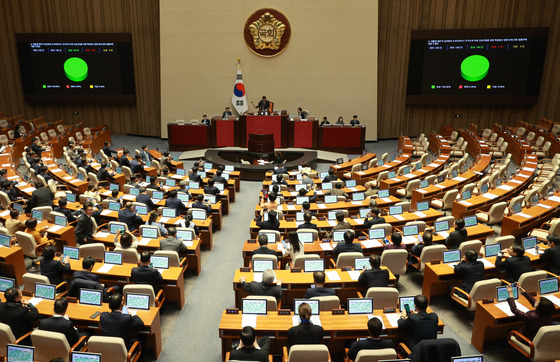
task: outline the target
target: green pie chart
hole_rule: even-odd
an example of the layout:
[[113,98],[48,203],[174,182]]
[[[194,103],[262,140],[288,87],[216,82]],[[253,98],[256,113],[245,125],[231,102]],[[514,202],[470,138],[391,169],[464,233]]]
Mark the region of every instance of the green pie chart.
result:
[[488,59],[481,55],[471,55],[463,60],[460,67],[461,71],[461,75],[465,80],[473,82],[479,81],[483,79],[487,76],[490,65]]
[[80,82],[86,79],[88,75],[88,66],[86,62],[82,59],[77,57],[73,57],[68,59],[64,63],[64,69],[66,77],[70,80],[76,82]]

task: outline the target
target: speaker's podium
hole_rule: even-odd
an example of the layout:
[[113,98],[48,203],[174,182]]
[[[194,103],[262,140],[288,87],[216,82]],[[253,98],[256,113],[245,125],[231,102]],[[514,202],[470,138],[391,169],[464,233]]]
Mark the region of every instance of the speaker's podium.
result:
[[274,134],[249,134],[248,145],[248,151],[252,153],[262,154],[269,153],[274,153]]
[[[273,138],[272,147],[269,152],[267,147],[266,151],[256,153],[263,153],[272,152],[276,148],[288,148],[289,119],[288,115],[272,115],[268,116],[262,115],[243,115],[239,117],[239,124],[240,128],[239,133],[239,147],[248,147],[251,153],[251,145],[252,135],[257,136],[268,136]],[[256,147],[261,143],[266,141],[265,139],[259,139],[255,138],[256,141],[254,145]],[[265,147],[265,144],[263,143],[261,147]]]

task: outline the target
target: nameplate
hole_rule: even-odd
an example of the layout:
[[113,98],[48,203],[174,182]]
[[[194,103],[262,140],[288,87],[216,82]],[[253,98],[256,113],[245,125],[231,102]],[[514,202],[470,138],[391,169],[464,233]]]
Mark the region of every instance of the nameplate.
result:
[[226,310],[226,314],[239,314],[239,309],[237,308],[227,308]]
[[291,272],[293,273],[297,273],[302,271],[302,269],[300,268],[291,268]]
[[369,238],[365,236],[360,236],[359,235],[358,240],[363,241],[361,240],[366,240]]
[[343,315],[345,314],[345,310],[340,308],[335,308],[337,309],[332,309],[332,315]]
[[482,298],[482,303],[485,304],[492,304],[494,303],[494,299],[488,298],[484,298],[483,300]]
[[72,297],[66,296],[67,301],[70,303],[77,303],[78,301],[76,297]]
[[240,270],[240,272],[251,272],[251,268],[249,267],[241,267]]
[[350,267],[344,267],[340,269],[343,271],[350,271],[353,269]]
[[22,296],[26,296],[33,297],[33,293],[32,291],[22,290]]
[[256,243],[256,239],[250,239],[246,241],[249,243]]
[[384,307],[383,309],[383,313],[396,313],[396,308],[392,307]]
[[440,260],[432,260],[431,263],[431,265],[434,265],[441,264],[442,261]]
[[329,242],[332,240],[328,238],[324,238],[326,239],[322,239],[322,242],[326,242],[324,243]]
[[291,315],[291,310],[289,309],[278,309],[278,315]]

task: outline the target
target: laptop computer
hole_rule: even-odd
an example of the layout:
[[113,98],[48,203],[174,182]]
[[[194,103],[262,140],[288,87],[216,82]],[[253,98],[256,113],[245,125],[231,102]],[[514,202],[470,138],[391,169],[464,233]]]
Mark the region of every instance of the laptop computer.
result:
[[406,175],[410,173],[410,167],[406,167],[402,169],[404,170],[403,171],[402,174],[405,175]]
[[125,305],[126,303],[127,308],[132,309],[145,310],[149,310],[150,308],[150,295],[148,294],[132,293],[127,293],[126,296],[126,300]]
[[325,182],[327,183],[322,183],[322,187],[321,185],[322,190],[332,190],[333,186],[332,182]]
[[300,242],[305,244],[306,243],[313,243],[314,241],[314,236],[312,232],[298,232],[297,235]]
[[531,198],[531,203],[533,206],[538,204],[539,202],[539,196],[537,192],[536,194],[534,194]]
[[110,191],[117,190],[118,192],[119,188],[119,184],[114,183],[110,183],[109,188]]
[[304,260],[304,272],[308,272],[323,271],[325,270],[324,261],[323,259],[314,259],[310,260]]
[[207,171],[212,170],[213,168],[213,164],[209,162],[204,162],[203,167],[204,170]]
[[23,206],[20,204],[16,203],[12,203],[12,208],[16,210],[21,214],[23,213]]
[[447,221],[439,221],[434,223],[436,233],[437,232],[441,232],[448,231],[449,229],[449,222]]
[[319,315],[320,313],[320,302],[319,300],[311,299],[294,299],[294,311],[295,315],[298,315],[299,304],[306,303],[311,307],[312,315]]
[[499,243],[495,243],[497,244],[488,244],[484,246],[485,257],[493,257],[498,255],[498,254],[501,250],[501,244]]
[[215,195],[205,194],[204,197],[204,201],[209,203],[211,204],[215,204],[217,201],[217,196]]
[[330,220],[336,220],[336,214],[341,210],[330,210],[332,211],[328,211],[327,215],[327,219]]
[[381,166],[385,165],[384,164],[384,160],[383,159],[379,159],[378,162],[378,167]]
[[164,193],[161,191],[153,191],[152,194],[152,199],[157,200],[162,200],[164,197]]
[[419,212],[425,211],[429,210],[430,206],[428,201],[421,201],[423,202],[418,202],[416,207]]
[[559,279],[555,277],[544,279],[538,281],[539,283],[539,294],[542,295],[554,293],[557,293],[559,290]]
[[251,299],[243,298],[242,301],[242,314],[263,315],[267,315],[267,299]]
[[389,196],[389,190],[387,189],[383,189],[385,190],[379,190],[378,193],[378,198],[388,198]]
[[66,227],[67,225],[68,220],[67,219],[65,216],[55,215],[54,223],[59,226]]
[[177,230],[177,234],[176,235],[177,239],[185,241],[192,241],[194,238],[194,234],[192,230]]
[[162,210],[162,217],[173,218],[177,217],[176,216],[176,209],[165,207],[163,207]]
[[223,192],[225,188],[225,185],[222,183],[215,183],[214,186],[219,189],[220,192]]
[[34,218],[40,221],[43,219],[43,212],[39,210],[32,210],[32,218]]
[[206,220],[206,210],[198,209],[192,209],[192,214],[193,220]]
[[34,362],[34,354],[35,348],[21,345],[7,344],[7,362]]
[[80,290],[79,303],[88,305],[101,306],[102,302],[102,295],[103,291],[99,290],[81,288]]
[[335,195],[325,195],[324,199],[324,203],[327,204],[337,203],[338,201],[338,197]]
[[4,277],[0,277],[0,292],[5,292],[6,290],[15,286],[15,279]]
[[112,223],[110,223],[109,226],[109,230],[110,234],[116,234],[122,231],[126,230],[126,227],[123,225]]
[[348,314],[373,314],[373,298],[348,298]]
[[151,265],[155,268],[158,269],[169,269],[169,258],[168,256],[158,255],[153,255],[150,260]]
[[483,356],[481,355],[474,355],[470,356],[463,356],[453,357],[451,358],[451,362],[483,362]]
[[475,226],[478,224],[477,217],[474,215],[470,216],[466,216],[464,217],[465,227],[468,227]]
[[305,202],[309,202],[309,197],[307,196],[299,196],[297,197],[296,198],[296,203],[297,205],[301,205]]
[[357,183],[357,181],[355,180],[346,180],[345,183],[345,187],[349,188],[352,187],[356,187]]
[[184,203],[188,203],[189,201],[189,194],[183,193],[177,193],[177,198]]
[[403,209],[402,205],[398,205],[400,206],[390,206],[389,209],[389,215],[399,215],[403,213]]
[[154,239],[158,237],[158,228],[154,227],[153,228],[149,227],[143,227],[141,233],[141,237],[144,238],[149,238]]
[[[506,286],[498,286],[497,289],[497,301],[499,302],[503,302],[505,301],[509,298],[509,294]],[[512,287],[513,293],[513,299],[518,299],[518,288],[519,287],[516,286]]]
[[369,232],[369,239],[384,239],[386,236],[385,232],[385,228],[380,228],[376,229],[370,229]]
[[420,170],[422,168],[422,164],[421,162],[417,162],[415,165],[415,169],[418,170]]
[[144,205],[135,205],[135,211],[140,215],[147,215],[148,213],[148,207]]
[[406,225],[404,226],[403,227],[403,236],[415,236],[419,234],[419,229],[418,225]]
[[129,190],[129,194],[134,196],[138,196],[139,194],[139,189],[137,188],[130,188]]
[[461,259],[461,251],[459,250],[450,250],[448,251],[444,251],[443,254],[443,263],[456,263],[460,261]]
[[361,201],[365,200],[365,193],[363,192],[359,192],[357,193],[353,193],[352,196],[352,201]]
[[101,354],[99,353],[83,352],[78,352],[75,351],[71,352],[71,362],[101,362]]
[[119,202],[114,202],[110,201],[109,204],[108,209],[112,211],[116,211],[116,212],[120,211],[121,206]]
[[165,182],[165,186],[170,187],[175,187],[176,185],[176,181],[173,179],[166,179]]
[[[85,178],[84,174],[80,172],[79,174],[78,172],[78,177],[77,177],[79,181],[84,181],[85,179]],[[116,173],[121,173],[119,172],[118,172]]]
[[273,266],[274,266],[273,260],[262,260],[256,259],[252,261],[252,266],[253,272],[263,272],[266,270],[273,270]]
[[360,218],[367,218],[367,216],[370,211],[370,209],[368,208],[361,208],[363,209],[359,209],[359,214]]
[[122,261],[123,255],[121,252],[107,251],[105,251],[104,256],[104,262],[105,264],[122,265]]
[[75,260],[79,260],[79,248],[75,247],[65,246],[63,246],[63,255],[68,256],[69,256],[70,259]]
[[36,298],[40,298],[50,300],[55,300],[56,292],[56,285],[40,283],[35,283],[35,288],[34,295]]
[[[299,192],[302,189],[307,191],[307,185],[305,184],[301,184],[302,183],[298,184],[295,184],[294,186],[295,192]],[[297,175],[300,176],[302,175]]]
[[359,258],[354,258],[354,270],[358,270],[369,269],[371,266],[369,261],[369,257],[363,257]]
[[336,164],[342,164],[343,162],[343,158],[337,158],[336,160]]
[[224,168],[225,171],[232,172],[234,171],[234,166],[232,165],[225,165]]
[[489,187],[488,183],[485,183],[481,185],[481,188],[480,193],[483,194],[483,193],[487,193],[489,189]]
[[534,236],[530,236],[532,237],[528,237],[522,238],[522,243],[524,250],[531,249],[535,248],[537,244],[537,238]]
[[0,245],[6,247],[10,247],[11,243],[11,237],[8,235],[0,234]]

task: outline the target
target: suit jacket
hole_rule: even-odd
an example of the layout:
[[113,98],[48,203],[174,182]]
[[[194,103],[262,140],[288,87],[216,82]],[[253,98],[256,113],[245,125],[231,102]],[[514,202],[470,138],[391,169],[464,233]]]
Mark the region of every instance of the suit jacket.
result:
[[411,349],[416,344],[422,340],[429,339],[437,339],[438,323],[438,317],[436,313],[419,312],[412,314],[405,319],[398,319],[398,329],[408,330],[412,333],[411,338],[407,344]]
[[199,182],[199,184],[202,180],[201,176],[197,173],[198,174],[192,174],[192,172],[189,176],[189,180],[192,181]]
[[30,146],[33,151],[39,155],[40,155],[46,150],[39,145],[37,145],[33,143],[32,142],[31,146]]
[[357,125],[361,124],[360,123],[360,121],[358,120],[351,120],[350,123],[352,126]]
[[323,287],[317,287],[313,288],[308,288],[306,292],[304,297],[305,299],[309,299],[313,297],[328,296],[332,296],[336,295],[334,289]]
[[466,292],[469,293],[472,289],[475,283],[485,278],[485,273],[484,266],[483,262],[478,260],[474,262],[466,262],[462,261],[454,267],[454,271],[455,275],[462,276],[464,277],[463,283],[461,284],[460,288]]
[[352,227],[350,223],[346,221],[341,221],[343,222],[340,222],[336,225],[333,227],[333,231],[338,230],[352,229]]
[[352,345],[349,350],[347,354],[349,359],[355,360],[357,355],[359,351],[364,350],[381,349],[390,348],[394,348],[393,340],[387,339],[372,339],[374,338],[368,338],[359,340],[352,343]]
[[458,230],[456,229],[455,231],[451,232],[446,240],[445,244],[448,249],[458,249],[461,243],[467,240],[468,234],[465,228]]
[[374,225],[379,224],[385,223],[386,222],[384,218],[383,217],[375,216],[370,219],[368,218],[365,219],[364,224],[364,228],[369,228]]
[[329,190],[324,194],[329,195],[344,196],[344,197],[348,198],[349,196],[344,190],[336,188],[331,189],[333,190]]
[[322,126],[326,124],[330,124],[330,121],[326,120],[322,121],[321,120],[320,126]]
[[40,322],[38,329],[47,331],[56,332],[64,334],[70,346],[71,347],[78,342],[80,336],[72,321],[60,316],[54,316],[49,318],[43,319]]
[[135,174],[144,172],[144,168],[142,164],[140,164],[136,159],[132,159],[134,160],[130,161],[130,165],[132,173]]
[[297,326],[291,327],[288,331],[288,340],[290,346],[300,344],[321,344],[323,340],[323,335],[324,331],[322,326],[315,325],[310,322],[302,322]]
[[127,224],[129,231],[133,232],[132,231],[137,229],[139,224],[142,224],[143,222],[142,218],[131,211],[127,209],[123,209],[119,211],[118,216],[118,220],[119,222],[123,222]]
[[8,232],[11,236],[15,236],[15,232],[20,231],[24,231],[25,227],[24,223],[20,220],[14,219],[7,219],[5,225],[5,226],[8,230]]
[[215,183],[223,183],[221,184],[227,185],[228,181],[222,176],[218,176],[214,175],[214,179]]
[[107,157],[111,158],[113,153],[115,154],[117,153],[116,151],[111,149],[111,148],[107,146],[102,149],[102,150],[105,154]]
[[[515,315],[524,322],[519,332],[532,341],[539,329],[543,326],[549,325],[552,321],[550,317],[545,318],[541,317],[537,314],[535,310],[530,310],[527,312],[520,311],[512,298],[508,298],[507,301],[513,314]],[[531,295],[526,292],[522,294],[531,304],[534,308],[536,302],[535,298]]]
[[288,174],[288,171],[283,167],[279,167],[273,170],[273,174]]
[[186,208],[182,201],[179,199],[175,197],[176,198],[170,198],[166,199],[165,206],[170,208],[174,208],[176,211],[176,216],[178,216],[184,213],[186,213]]
[[103,335],[106,336],[120,337],[124,340],[127,350],[132,346],[129,331],[132,330],[139,330],[144,327],[144,322],[137,315],[133,316],[129,314],[124,314],[119,311],[114,311],[112,312],[103,312],[100,316],[100,325]]
[[374,287],[387,287],[389,283],[389,270],[383,269],[377,267],[377,268],[368,269],[363,271],[360,275],[358,279],[360,283],[365,284],[367,288]]
[[220,194],[220,190],[216,187],[215,186],[209,187],[211,186],[208,186],[204,187],[204,193],[207,194],[214,195],[218,195]]
[[57,260],[49,260],[43,259],[40,264],[41,274],[47,276],[49,279],[49,283],[57,285],[63,282],[63,272],[70,272],[71,268],[69,263],[64,264]]
[[265,254],[277,256],[277,252],[271,249],[266,246],[261,246],[253,251],[252,255],[261,254]]
[[124,155],[120,157],[119,165],[120,167],[124,166],[131,167],[130,162],[126,156]]
[[79,289],[84,288],[99,290],[104,290],[104,289],[99,280],[97,275],[84,270],[74,272],[73,277],[69,284],[68,290],[68,296],[75,297],[79,297]]
[[497,268],[502,268],[506,270],[506,277],[505,279],[509,282],[516,282],[519,278],[521,274],[531,271],[531,265],[530,258],[525,255],[520,257],[516,256],[507,258],[497,256],[495,264]]
[[160,290],[160,285],[164,284],[164,281],[162,277],[160,272],[155,269],[149,266],[141,265],[136,267],[131,270],[131,279],[134,283],[139,284],[148,284],[152,286],[156,292]]
[[259,282],[253,281],[249,283],[243,281],[241,284],[241,288],[247,292],[251,295],[269,296],[273,296],[279,301],[282,295],[282,287],[274,284],[267,284],[263,282]]
[[313,229],[318,230],[318,228],[317,224],[311,223],[312,222],[308,223],[299,224],[298,229]]
[[59,207],[55,207],[53,211],[58,212],[64,215],[67,219],[69,223],[76,221],[76,218],[71,210],[64,208]]
[[107,168],[105,168],[101,167],[97,173],[98,182],[99,181],[108,181],[112,178],[111,177]]
[[150,162],[152,158],[148,151],[147,152],[143,150],[141,150],[140,153],[143,162]]
[[30,200],[27,205],[26,212],[30,213],[32,208],[42,206],[53,206],[54,195],[48,187],[42,187],[33,191],[33,192]]
[[157,207],[153,202],[151,198],[148,194],[144,193],[145,194],[141,194],[136,197],[136,202],[142,203],[149,207],[149,211],[151,211],[157,209]]
[[10,326],[15,337],[17,339],[33,329],[33,321],[38,320],[40,317],[38,310],[32,305],[25,306],[17,302],[4,302],[0,304],[0,322]]
[[336,259],[340,253],[347,252],[362,252],[362,248],[360,244],[358,243],[353,243],[349,244],[345,242],[339,242],[335,247],[333,250],[333,257],[335,261]]
[[208,216],[209,215],[213,212],[210,205],[207,205],[202,202],[196,201],[198,202],[194,202],[191,206],[193,208],[203,209],[206,210]]
[[540,259],[549,263],[545,269],[552,273],[556,274],[556,275],[560,274],[560,246],[555,246],[554,248],[550,248],[545,250],[543,254],[540,254]]
[[230,356],[230,360],[249,361],[255,361],[264,362],[268,361],[268,357],[270,346],[270,341],[268,336],[264,336],[259,340],[257,342],[261,350],[251,347],[245,347],[238,349],[232,349]]
[[324,183],[333,182],[338,180],[338,176],[334,175],[329,175],[325,176],[325,177],[322,182]]
[[188,252],[187,251],[187,247],[179,240],[174,237],[170,236],[168,236],[168,237],[164,239],[160,239],[160,250],[170,250],[178,252],[179,254]]
[[269,230],[279,230],[280,223],[277,219],[273,220],[262,221],[262,217],[259,215],[258,219],[256,224],[258,228]]
[[76,226],[75,230],[75,234],[76,242],[80,244],[92,242],[93,236],[93,222],[91,218],[84,213],[81,213]]

